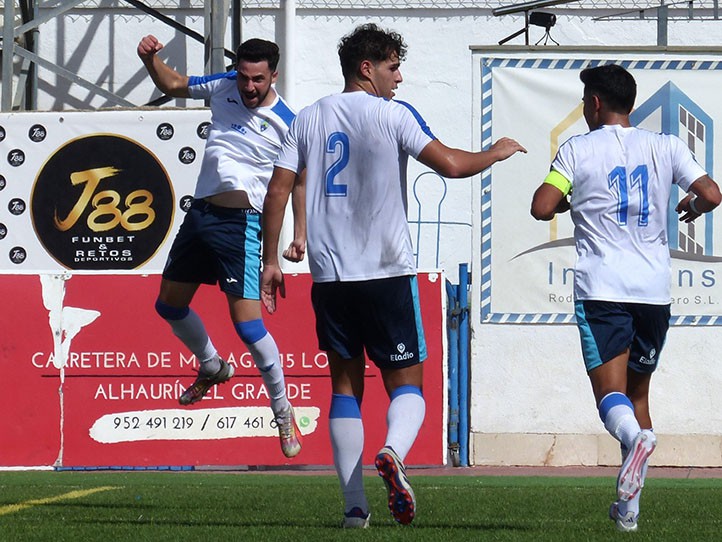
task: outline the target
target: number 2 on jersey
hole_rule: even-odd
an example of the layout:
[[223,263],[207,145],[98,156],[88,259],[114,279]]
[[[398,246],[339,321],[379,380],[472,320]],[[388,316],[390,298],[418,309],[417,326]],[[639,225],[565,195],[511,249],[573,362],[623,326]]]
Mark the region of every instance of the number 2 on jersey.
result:
[[637,224],[642,227],[648,226],[649,212],[648,170],[646,165],[640,165],[635,168],[628,177],[626,167],[620,166],[615,167],[608,175],[608,184],[609,188],[617,197],[617,220],[619,225],[626,225],[628,217],[628,203],[629,205],[627,178],[629,178],[629,190],[638,192],[639,202],[639,215],[637,219]]
[[349,139],[346,133],[338,132],[334,132],[329,136],[326,146],[326,153],[334,155],[338,154],[337,158],[330,167],[326,170],[325,177],[325,195],[328,197],[343,197],[347,196],[347,184],[336,184],[335,180],[337,176],[347,165],[349,161]]

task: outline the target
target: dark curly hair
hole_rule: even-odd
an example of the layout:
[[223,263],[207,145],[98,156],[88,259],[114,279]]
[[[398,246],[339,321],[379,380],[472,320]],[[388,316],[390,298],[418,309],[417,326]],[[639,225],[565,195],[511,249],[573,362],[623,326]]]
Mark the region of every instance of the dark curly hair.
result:
[[621,66],[614,64],[609,64],[583,70],[580,74],[580,79],[585,84],[585,93],[596,94],[613,111],[617,113],[630,114],[636,98],[636,82],[633,76]]
[[386,60],[395,52],[401,62],[406,54],[407,46],[401,35],[395,32],[383,30],[375,24],[369,23],[358,27],[351,33],[343,37],[339,42],[338,51],[343,75],[345,78],[352,77],[357,71],[361,63],[366,60],[376,63]]
[[263,61],[267,61],[269,67],[272,72],[275,72],[280,58],[279,46],[273,42],[256,38],[252,38],[242,43],[238,48],[236,52],[236,64],[242,60],[254,63]]

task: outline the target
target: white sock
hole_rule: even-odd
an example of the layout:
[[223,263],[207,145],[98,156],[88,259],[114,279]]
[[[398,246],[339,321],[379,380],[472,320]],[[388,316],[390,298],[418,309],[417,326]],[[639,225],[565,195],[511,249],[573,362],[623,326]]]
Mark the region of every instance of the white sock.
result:
[[200,364],[200,371],[206,375],[215,375],[221,369],[221,365],[220,358],[216,355],[210,359],[201,361]]
[[[190,308],[188,313],[184,318],[176,320],[166,320],[170,325],[174,334],[178,337],[195,356],[200,363],[217,360],[218,355],[216,349],[207,333],[204,324],[198,315]],[[218,366],[212,373],[216,372],[220,367],[220,363]]]
[[396,389],[391,396],[391,401],[387,413],[387,420],[388,430],[385,445],[391,447],[403,461],[414,443],[425,416],[425,401],[418,386],[405,385]]
[[348,395],[333,394],[329,416],[329,433],[332,446],[334,462],[344,500],[344,512],[348,512],[355,507],[359,507],[362,511],[367,512],[369,508],[364,489],[362,466],[362,455],[364,444],[364,431],[359,407],[356,398]]
[[262,338],[252,344],[245,343],[254,360],[263,380],[270,397],[271,407],[276,417],[286,411],[290,405],[286,395],[284,374],[281,365],[279,351],[274,339],[270,333],[266,333]]
[[599,407],[600,416],[605,426],[609,433],[627,448],[631,449],[634,440],[641,430],[638,422],[634,415],[634,411],[631,401],[624,394],[617,392],[612,392],[604,397],[600,402]]

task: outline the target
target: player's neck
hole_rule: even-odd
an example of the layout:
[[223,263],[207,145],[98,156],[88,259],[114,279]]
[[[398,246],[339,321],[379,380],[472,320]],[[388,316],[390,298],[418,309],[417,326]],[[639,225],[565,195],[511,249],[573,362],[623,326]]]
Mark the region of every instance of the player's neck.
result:
[[346,83],[343,91],[344,93],[353,92],[365,92],[372,95],[377,95],[373,86],[369,81],[365,80],[354,79],[346,81]]
[[600,125],[607,125],[609,126],[618,125],[625,128],[631,126],[629,119],[629,115],[625,114],[618,113],[612,112],[608,112],[600,117]]
[[275,101],[278,95],[274,88],[272,86],[269,90],[262,103],[259,104],[259,107],[268,107],[272,105]]

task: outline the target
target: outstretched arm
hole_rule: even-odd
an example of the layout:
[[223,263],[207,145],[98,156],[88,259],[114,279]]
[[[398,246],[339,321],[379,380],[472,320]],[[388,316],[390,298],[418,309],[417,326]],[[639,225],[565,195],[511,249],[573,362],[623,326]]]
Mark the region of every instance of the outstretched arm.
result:
[[722,196],[719,188],[716,182],[711,179],[708,175],[704,175],[693,182],[689,189],[691,193],[686,196],[680,201],[675,210],[680,214],[680,221],[687,222],[692,222],[702,214],[711,211],[717,207],[722,200]]
[[513,139],[503,137],[496,142],[487,150],[478,152],[471,152],[448,147],[439,141],[435,140],[426,145],[418,157],[419,161],[445,177],[454,178],[463,178],[473,176],[499,161],[505,160],[517,152],[527,153],[525,148]]
[[181,98],[186,98],[190,97],[188,90],[188,76],[180,74],[162,61],[156,54],[163,48],[163,44],[158,41],[156,37],[152,35],[148,35],[141,39],[136,52],[142,61],[155,85],[160,91],[169,96]]
[[262,218],[263,262],[263,270],[261,282],[261,297],[265,307],[271,315],[276,310],[276,292],[280,289],[281,297],[285,297],[285,289],[283,278],[278,259],[278,244],[288,198],[294,186],[296,175],[293,171],[279,167],[275,167],[264,202]]

